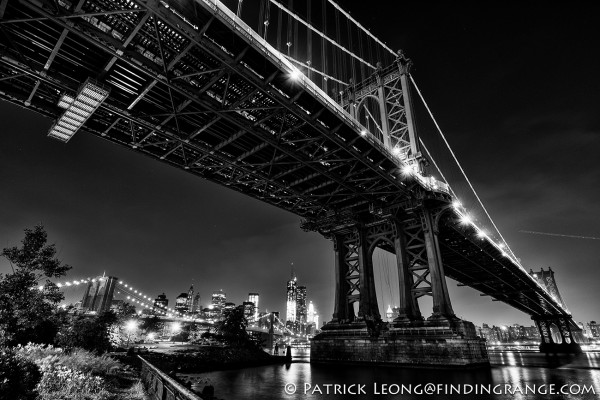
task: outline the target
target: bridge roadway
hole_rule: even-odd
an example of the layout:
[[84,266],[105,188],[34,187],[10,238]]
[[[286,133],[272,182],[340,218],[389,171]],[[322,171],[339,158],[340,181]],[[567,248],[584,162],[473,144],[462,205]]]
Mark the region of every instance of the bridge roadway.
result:
[[[350,215],[367,215],[374,224],[391,210],[410,216],[411,203],[420,198],[447,206],[453,200],[442,183],[420,178],[402,176],[403,162],[314,84],[301,74],[293,80],[294,67],[221,4],[206,0],[189,1],[61,0],[57,2],[0,0],[0,98],[54,119],[64,111],[57,105],[64,94],[73,94],[87,78],[93,78],[110,88],[110,96],[85,123],[84,131],[190,173],[266,202],[304,218],[306,227],[328,220],[342,221]],[[445,275],[535,317],[549,315],[570,317],[569,312],[498,246],[489,239],[478,237],[476,227],[459,223],[459,213],[450,209],[441,220],[439,236]]]

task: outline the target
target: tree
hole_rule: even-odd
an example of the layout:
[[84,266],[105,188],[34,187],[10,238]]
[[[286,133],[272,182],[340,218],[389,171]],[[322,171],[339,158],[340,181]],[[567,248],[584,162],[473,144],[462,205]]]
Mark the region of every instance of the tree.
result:
[[[64,276],[71,267],[63,264],[55,257],[56,251],[55,245],[47,245],[47,234],[42,225],[38,225],[32,229],[25,229],[25,237],[22,241],[22,247],[4,248],[0,255],[8,260],[14,272],[4,275],[0,274],[0,344],[10,345],[25,344],[29,342],[44,343],[52,343],[57,331],[56,315],[57,305],[64,297],[56,285],[48,279]],[[40,283],[45,280],[44,284]]]
[[57,343],[62,347],[69,349],[77,347],[96,352],[101,354],[109,350],[111,346],[109,334],[109,328],[117,321],[117,317],[114,312],[108,311],[95,316],[86,316],[80,315],[74,317],[70,324],[63,326],[57,337]]
[[224,319],[218,322],[214,326],[214,333],[209,331],[201,335],[206,338],[214,337],[216,339],[231,345],[247,345],[252,343],[252,342],[246,330],[248,323],[245,317],[243,308],[239,307],[234,309],[224,311]]

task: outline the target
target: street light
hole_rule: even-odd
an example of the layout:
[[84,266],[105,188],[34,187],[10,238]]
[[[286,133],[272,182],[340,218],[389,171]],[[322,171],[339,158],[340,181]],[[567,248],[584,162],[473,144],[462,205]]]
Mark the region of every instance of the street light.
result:
[[129,347],[130,341],[130,336],[133,331],[137,328],[137,322],[134,320],[129,320],[126,324],[126,329],[128,333],[127,347]]

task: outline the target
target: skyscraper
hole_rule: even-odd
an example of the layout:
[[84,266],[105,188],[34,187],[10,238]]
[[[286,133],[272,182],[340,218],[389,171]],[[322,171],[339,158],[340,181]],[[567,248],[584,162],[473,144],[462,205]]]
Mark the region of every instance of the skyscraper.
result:
[[297,326],[296,333],[304,334],[306,330],[307,318],[307,306],[306,302],[307,294],[307,290],[306,286],[298,286],[296,290],[296,318]]
[[226,295],[221,288],[219,291],[213,293],[212,296],[212,303],[213,307],[221,311],[225,308],[226,299]]
[[248,301],[253,303],[254,305],[254,319],[255,321],[258,317],[259,311],[259,294],[257,293],[249,293],[248,297]]
[[294,322],[296,321],[297,311],[296,301],[297,291],[297,286],[296,277],[292,275],[292,279],[287,282],[287,291],[286,316],[286,325],[289,329],[293,329]]
[[167,312],[168,302],[168,300],[164,292],[161,295],[157,296],[157,297],[154,301],[154,305],[153,310],[155,313],[164,314]]
[[188,294],[186,293],[181,293],[176,299],[175,307],[175,311],[179,313],[184,314],[187,312],[188,306]]
[[187,302],[186,307],[187,305],[187,310],[185,310],[189,313],[191,313],[195,310],[193,308],[194,294],[193,283],[188,291],[187,298]]

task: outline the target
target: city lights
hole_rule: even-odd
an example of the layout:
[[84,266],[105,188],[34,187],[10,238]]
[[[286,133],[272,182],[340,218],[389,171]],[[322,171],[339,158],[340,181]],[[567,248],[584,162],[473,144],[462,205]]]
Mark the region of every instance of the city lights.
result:
[[63,95],[59,101],[59,106],[66,109],[64,113],[57,119],[48,132],[48,136],[66,143],[84,124],[91,115],[96,111],[109,95],[110,91],[101,86],[100,84],[88,79],[80,88],[74,99],[67,95]]

